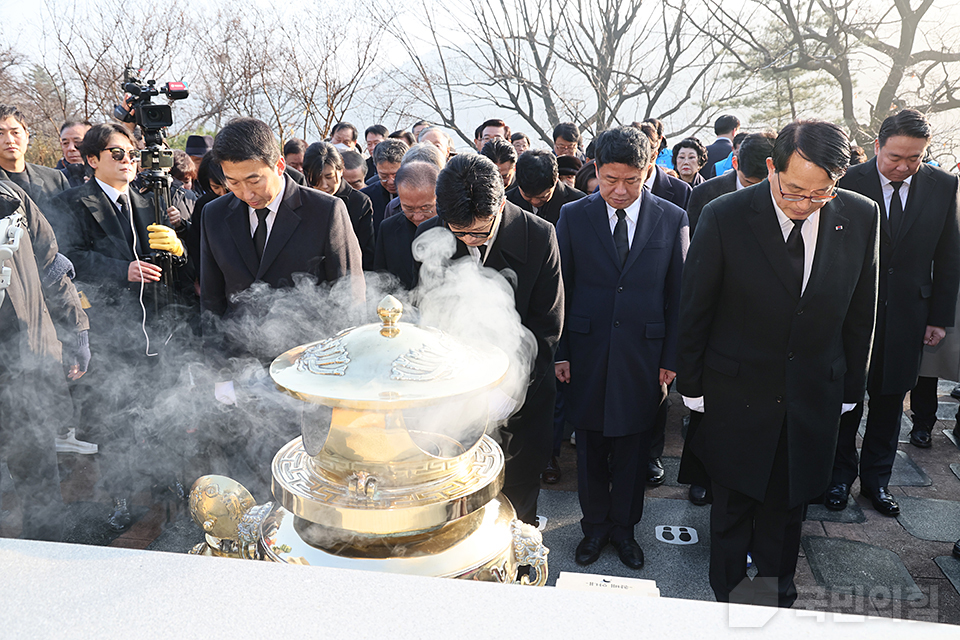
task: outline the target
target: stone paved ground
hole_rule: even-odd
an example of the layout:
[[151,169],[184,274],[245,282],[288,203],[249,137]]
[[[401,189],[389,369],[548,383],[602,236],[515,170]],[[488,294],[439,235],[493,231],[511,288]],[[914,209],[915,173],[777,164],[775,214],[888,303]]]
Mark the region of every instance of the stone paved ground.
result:
[[[803,544],[796,578],[800,596],[797,605],[820,617],[828,612],[875,615],[960,625],[960,561],[950,557],[953,544],[960,536],[960,450],[946,432],[953,429],[957,402],[948,396],[952,384],[941,385],[942,419],[934,433],[934,446],[924,451],[902,442],[895,477],[912,486],[891,486],[891,491],[901,502],[903,513],[899,519],[879,516],[854,486],[851,506],[839,514],[812,507],[803,526]],[[672,394],[664,461],[668,476],[665,485],[647,490],[647,510],[636,534],[647,556],[647,567],[635,573],[622,566],[611,549],[587,572],[655,579],[663,596],[709,600],[713,598],[706,580],[706,565],[709,554],[709,507],[695,507],[686,501],[687,488],[676,483],[677,462],[682,449],[681,422],[684,413],[678,396]],[[184,507],[168,493],[140,494],[134,499],[137,522],[123,535],[108,535],[100,524],[110,501],[95,489],[98,468],[96,456],[61,456],[64,498],[70,505],[68,536],[70,542],[185,552],[199,540],[199,529],[189,519]],[[576,494],[575,449],[565,442],[561,455],[562,479],[557,485],[545,486],[540,511],[548,520],[544,533],[544,542],[550,549],[551,585],[560,571],[584,571],[573,563],[573,550],[580,537]],[[0,536],[13,537],[19,534],[19,509],[14,493],[3,493]],[[657,536],[658,526],[695,528],[700,539],[692,545],[670,545]],[[3,491],[10,491],[9,479],[4,479]]]

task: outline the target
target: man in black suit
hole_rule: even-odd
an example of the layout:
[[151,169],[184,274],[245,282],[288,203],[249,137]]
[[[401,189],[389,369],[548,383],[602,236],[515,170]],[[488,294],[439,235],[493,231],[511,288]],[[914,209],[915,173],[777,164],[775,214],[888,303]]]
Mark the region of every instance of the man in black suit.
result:
[[[100,448],[101,483],[114,500],[114,510],[106,523],[115,531],[125,530],[132,522],[127,500],[139,487],[133,480],[144,473],[142,453],[136,443],[142,440],[140,420],[134,414],[149,411],[149,394],[144,392],[144,381],[152,378],[151,362],[144,355],[143,330],[150,336],[151,345],[162,344],[170,335],[157,330],[154,314],[141,310],[141,295],[150,298],[162,276],[162,268],[147,260],[151,249],[171,252],[175,269],[186,263],[184,244],[170,227],[155,224],[151,200],[130,186],[136,175],[139,152],[131,132],[118,122],[93,126],[85,135],[80,149],[95,176],[85,184],[60,194],[51,204],[62,226],[56,230],[64,253],[75,265],[77,287],[90,305],[87,312],[91,320],[90,345],[102,357],[80,396],[90,396],[83,404],[83,424],[93,431]],[[147,298],[146,310],[155,308]]]
[[558,380],[570,383],[563,391],[569,420],[577,429],[578,483],[584,537],[576,549],[575,561],[583,566],[595,562],[608,542],[614,545],[624,565],[638,570],[644,565],[643,551],[634,539],[634,528],[642,516],[650,440],[658,409],[665,396],[665,387],[674,379],[681,272],[688,242],[686,216],[682,209],[642,189],[651,159],[650,142],[638,128],[628,126],[607,130],[596,139],[596,158],[599,192],[563,206],[557,228],[567,300],[566,321],[555,368]]
[[84,184],[88,180],[87,169],[80,152],[80,146],[85,133],[93,126],[88,122],[67,121],[62,124],[60,130],[60,144],[63,156],[55,167],[65,175],[71,188]]
[[[867,198],[834,187],[849,162],[849,139],[839,127],[823,121],[792,122],[778,134],[766,181],[715,200],[705,207],[684,268],[680,318],[678,389],[691,409],[704,411],[701,426],[687,443],[705,466],[712,480],[710,583],[718,600],[790,607],[797,597],[794,579],[805,503],[828,486],[840,414],[862,399],[875,309],[878,253],[878,209]],[[746,556],[750,552],[759,576],[751,582],[746,576]]]
[[370,198],[373,208],[374,233],[378,233],[380,224],[383,220],[386,206],[396,195],[395,177],[404,155],[409,148],[407,144],[401,140],[393,138],[387,138],[374,148],[373,156],[378,180],[359,190]]
[[708,154],[708,162],[700,169],[700,173],[706,180],[715,177],[715,164],[728,157],[733,152],[733,140],[740,128],[740,120],[732,115],[721,115],[715,122],[714,130],[717,137],[716,141],[706,147]]
[[440,169],[433,163],[419,161],[403,163],[395,178],[402,215],[391,216],[383,221],[377,240],[373,270],[386,271],[396,276],[405,288],[412,289],[416,283],[416,265],[412,252],[412,243],[420,225],[436,216],[436,183]]
[[25,191],[44,214],[48,214],[50,202],[55,196],[69,188],[68,180],[61,171],[25,162],[25,155],[30,140],[25,117],[16,107],[0,104],[0,180],[12,181]]
[[559,219],[561,206],[583,198],[586,194],[570,187],[559,181],[557,160],[555,155],[549,151],[536,149],[527,151],[517,160],[516,171],[516,186],[506,193],[507,200],[524,210],[533,213],[555,225]]
[[384,141],[389,135],[389,131],[383,124],[377,124],[369,126],[365,131],[365,140],[367,155],[366,163],[367,165],[367,173],[371,175],[376,172],[376,167],[373,158],[373,152],[375,148],[379,143]]
[[[723,195],[735,192],[758,183],[766,178],[768,171],[766,161],[772,154],[776,136],[772,133],[764,132],[747,136],[733,158],[734,170],[706,181],[693,188],[687,207],[691,237],[703,207]],[[682,483],[689,483],[688,498],[695,505],[702,506],[712,501],[709,479],[688,447],[684,450],[678,480]],[[703,413],[692,410],[686,438],[691,439],[699,426]]]
[[720,196],[737,191],[760,182],[767,177],[766,158],[771,157],[776,136],[768,131],[747,136],[734,156],[733,161],[734,171],[730,171],[709,180],[693,188],[686,207],[690,228],[691,238],[694,233],[703,207]]
[[945,336],[945,327],[954,327],[957,296],[960,283],[960,223],[958,219],[958,177],[922,162],[932,131],[924,116],[915,110],[904,110],[883,120],[875,145],[876,159],[852,167],[840,185],[868,197],[881,206],[880,268],[877,316],[868,381],[869,409],[858,468],[856,437],[863,411],[863,403],[842,418],[832,484],[825,497],[825,505],[834,511],[845,508],[850,487],[859,474],[862,493],[882,515],[899,515],[899,505],[887,489],[896,452],[905,393],[916,386],[923,345],[935,346]]
[[234,295],[247,289],[258,280],[275,288],[294,286],[294,274],[310,274],[320,282],[333,282],[345,277],[349,278],[353,296],[359,303],[365,299],[361,252],[345,206],[339,198],[308,188],[302,188],[284,175],[284,162],[272,130],[264,122],[251,118],[235,118],[217,136],[211,153],[222,169],[230,194],[208,204],[204,209],[201,237],[201,312],[226,319],[243,312],[243,306]]
[[439,174],[436,189],[437,216],[420,225],[417,237],[438,228],[457,237],[454,259],[470,257],[480,265],[505,272],[514,289],[516,310],[522,323],[535,337],[538,349],[523,405],[499,432],[506,460],[503,491],[516,509],[518,518],[527,524],[536,525],[540,475],[550,456],[553,415],[556,388],[552,378],[553,357],[563,322],[563,289],[556,236],[552,225],[506,201],[502,179],[495,164],[483,156],[466,154],[454,157]]

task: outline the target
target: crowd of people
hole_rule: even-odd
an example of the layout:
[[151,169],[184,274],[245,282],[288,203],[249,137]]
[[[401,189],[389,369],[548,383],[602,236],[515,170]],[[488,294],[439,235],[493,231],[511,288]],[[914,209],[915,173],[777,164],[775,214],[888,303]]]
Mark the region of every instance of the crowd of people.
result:
[[[279,353],[252,338],[265,312],[255,293],[325,285],[338,290],[342,308],[362,307],[374,273],[398,290],[417,291],[421,267],[417,247],[420,240],[452,235],[450,258],[502,273],[513,289],[516,313],[538,344],[524,402],[497,432],[506,457],[504,491],[522,521],[536,525],[538,492],[563,476],[558,454],[568,426],[575,431],[582,536],[574,560],[588,566],[611,544],[625,566],[641,570],[646,559],[633,534],[642,517],[645,487],[662,484],[668,389],[675,384],[691,414],[679,475],[695,505],[710,505],[710,583],[718,600],[791,606],[797,597],[794,580],[804,511],[813,501],[844,510],[854,481],[879,514],[897,516],[900,507],[888,490],[905,394],[911,392],[913,446],[930,447],[937,406],[937,379],[960,380],[960,340],[954,331],[960,274],[959,178],[925,161],[933,130],[920,112],[903,109],[883,121],[870,161],[837,125],[815,120],[793,122],[778,132],[742,133],[736,116],[719,116],[710,145],[690,136],[669,147],[662,122],[652,119],[599,132],[586,147],[576,124],[557,123],[549,150],[497,119],[486,120],[475,130],[475,151],[458,153],[444,129],[422,120],[407,131],[372,125],[363,132],[343,121],[322,141],[287,140],[282,148],[266,122],[236,117],[214,136],[191,136],[173,158],[171,197],[158,208],[137,167],[142,141],[133,125],[66,122],[61,129],[62,159],[56,170],[25,163],[29,125],[17,108],[0,105],[0,212],[24,231],[0,313],[0,441],[21,497],[24,537],[59,540],[62,525],[56,453],[99,454],[101,488],[115,500],[106,525],[119,532],[131,525],[129,501],[150,435],[139,426],[158,411],[159,390],[176,387],[183,372],[170,352],[193,340],[220,376],[215,397],[225,405],[237,402],[228,363],[248,357],[266,364]],[[157,302],[161,287],[175,290],[174,315]],[[861,452],[855,446],[867,390],[869,407]],[[745,579],[749,553],[761,579]],[[269,456],[277,440],[260,444]]]

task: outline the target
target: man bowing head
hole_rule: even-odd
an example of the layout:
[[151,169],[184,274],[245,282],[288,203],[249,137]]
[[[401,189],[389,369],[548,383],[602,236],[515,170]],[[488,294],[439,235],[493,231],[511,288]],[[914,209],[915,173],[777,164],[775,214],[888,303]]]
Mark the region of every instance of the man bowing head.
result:
[[[849,142],[843,130],[825,121],[792,122],[777,134],[765,181],[709,202],[703,209],[683,272],[677,387],[689,407],[703,412],[702,422],[686,443],[703,463],[712,481],[710,582],[718,601],[791,606],[798,596],[794,582],[804,504],[825,490],[830,480],[841,410],[851,408],[863,398],[877,292],[879,210],[873,201],[835,186],[849,162]],[[746,580],[746,553],[751,552],[759,579]]]

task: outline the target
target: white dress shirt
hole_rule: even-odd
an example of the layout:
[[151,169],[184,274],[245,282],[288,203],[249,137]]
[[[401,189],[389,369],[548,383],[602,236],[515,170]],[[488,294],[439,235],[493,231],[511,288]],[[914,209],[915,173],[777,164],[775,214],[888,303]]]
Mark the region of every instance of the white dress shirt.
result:
[[[879,173],[885,207],[885,214],[889,220],[889,213],[891,206],[892,197],[894,189],[890,180],[881,173]],[[902,208],[904,211],[906,208],[909,189],[913,176],[910,176],[904,180],[900,188],[899,192],[901,200]]]
[[[281,188],[278,194],[266,207],[270,212],[265,219],[267,231],[264,246],[268,243],[270,234],[277,215],[277,213],[285,191],[285,179],[281,178]],[[248,212],[250,224],[250,231],[251,237],[253,237],[259,224],[259,220],[256,211],[253,207],[248,206]]]
[[[95,180],[110,200],[119,211],[120,207],[117,201],[121,194],[127,195],[127,189],[120,191],[102,181],[98,178],[95,178]],[[132,210],[132,203],[130,203],[129,197],[127,197],[128,205]]]
[[[643,192],[641,189],[640,196],[633,203],[624,209],[626,215],[628,248],[632,248],[632,243],[635,232],[637,226],[638,218],[643,196]],[[619,219],[616,214],[617,209],[607,203],[606,206],[608,214],[611,233],[612,235]]]

